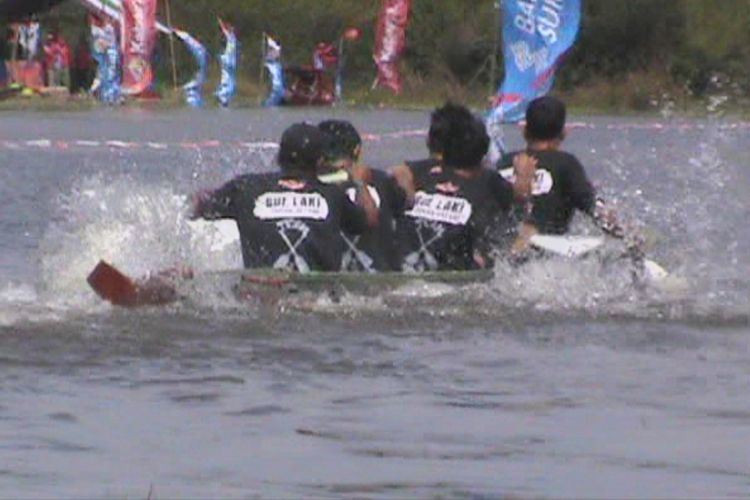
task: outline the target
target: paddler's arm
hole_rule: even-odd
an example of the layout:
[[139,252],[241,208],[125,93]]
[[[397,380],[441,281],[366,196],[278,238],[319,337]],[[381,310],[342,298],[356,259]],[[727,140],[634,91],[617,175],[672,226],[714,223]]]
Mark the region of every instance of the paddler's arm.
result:
[[367,186],[371,181],[372,175],[370,169],[365,166],[357,164],[352,167],[351,174],[351,178],[356,187],[355,203],[365,211],[368,227],[375,228],[379,225],[379,210],[377,205],[371,195]]
[[209,189],[200,191],[190,196],[190,219],[203,218],[209,220],[228,218],[233,218],[235,214],[233,201],[238,190],[238,182],[234,180],[213,191]]
[[406,203],[407,207],[413,206],[415,194],[415,186],[413,173],[410,167],[404,164],[391,168],[391,173],[396,183],[406,195]]
[[564,179],[566,190],[574,207],[589,215],[599,229],[613,238],[623,240],[626,246],[628,255],[635,261],[640,261],[643,257],[643,239],[638,232],[621,224],[615,210],[600,197],[589,180],[582,165],[576,159],[566,170],[566,175]]
[[535,178],[538,161],[537,159],[524,152],[516,155],[513,159],[513,165],[515,177],[513,184],[513,190],[515,201],[522,203],[527,202],[531,198],[533,182]]
[[522,256],[530,247],[530,240],[534,235],[538,234],[538,230],[535,225],[525,220],[519,227],[518,235],[511,246],[510,252],[512,257],[517,258]]
[[641,261],[644,257],[644,253],[643,246],[644,242],[642,236],[636,231],[621,224],[615,210],[611,207],[601,198],[596,198],[592,208],[588,212],[597,226],[605,233],[614,238],[623,240],[626,246],[628,255],[635,261]]
[[391,211],[394,217],[400,217],[404,212],[412,207],[413,203],[409,206],[409,201],[406,193],[397,182],[394,176],[389,175],[384,185],[383,189],[385,197],[388,201]]
[[190,195],[189,201],[190,205],[189,219],[193,220],[204,217],[204,214],[209,211],[206,208],[208,204],[208,200],[211,198],[212,192],[211,190],[202,190]]

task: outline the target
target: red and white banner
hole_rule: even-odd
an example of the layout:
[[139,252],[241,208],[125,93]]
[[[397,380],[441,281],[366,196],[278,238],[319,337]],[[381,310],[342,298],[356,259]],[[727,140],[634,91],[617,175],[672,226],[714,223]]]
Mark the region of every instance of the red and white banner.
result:
[[405,47],[406,35],[406,29],[408,24],[411,4],[411,0],[383,0],[377,26],[375,44],[374,59],[378,69],[377,85],[381,85],[391,89],[396,94],[401,93],[401,77],[398,67],[398,62]]
[[123,71],[122,92],[129,95],[137,95],[146,90],[152,82],[153,74],[150,61],[156,38],[156,20],[157,0],[122,0],[122,39]]

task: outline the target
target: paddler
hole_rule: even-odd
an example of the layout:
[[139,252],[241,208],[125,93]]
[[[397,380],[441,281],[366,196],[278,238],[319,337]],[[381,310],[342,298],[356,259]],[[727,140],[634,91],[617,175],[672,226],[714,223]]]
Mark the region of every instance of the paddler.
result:
[[351,122],[340,120],[325,120],[317,127],[329,137],[328,145],[325,156],[326,160],[318,178],[324,183],[337,184],[346,192],[350,199],[354,200],[357,186],[356,178],[365,178],[357,172],[363,169],[370,172],[366,187],[379,209],[379,223],[377,228],[369,230],[360,235],[345,233],[340,234],[345,246],[341,267],[342,271],[366,272],[393,271],[400,270],[400,260],[395,242],[395,219],[404,212],[406,201],[406,195],[387,172],[367,168],[361,163],[362,153],[362,138]]
[[277,160],[281,171],[276,173],[248,174],[235,178],[216,190],[196,195],[193,216],[208,219],[234,219],[238,226],[245,268],[276,268],[301,272],[318,271],[338,271],[344,247],[339,235],[342,230],[350,234],[359,234],[378,225],[378,209],[365,185],[370,179],[370,171],[365,167],[352,170],[354,202],[337,186],[322,183],[316,178],[323,163],[327,138],[317,127],[307,124],[294,124],[282,134]]
[[[426,144],[428,149],[428,157],[421,160],[407,161],[391,169],[391,173],[399,186],[407,194],[407,203],[412,204],[414,194],[421,183],[430,176],[430,172],[442,165],[444,145],[449,136],[451,128],[451,121],[455,105],[446,102],[446,105],[436,109],[431,113],[430,122]],[[535,160],[525,155],[518,155],[513,164],[516,181],[513,185],[513,189],[515,201],[519,203],[525,203],[533,181],[535,172]]]
[[[515,199],[520,198],[514,191],[514,186],[491,169],[483,168],[483,160],[488,150],[489,140],[484,123],[464,107],[449,103],[433,113],[433,123],[439,122],[441,133],[440,150],[442,157],[434,166],[411,170],[414,195],[414,205],[399,222],[398,235],[404,247],[403,270],[409,272],[483,269],[491,266],[498,231],[512,229],[511,209]],[[517,161],[518,173],[530,183],[534,166],[529,158],[521,156]]]
[[412,161],[405,161],[404,163],[393,168],[391,173],[398,184],[406,194],[409,202],[413,202],[415,191],[415,178],[420,178],[429,173],[431,169],[440,165],[443,157],[443,145],[449,127],[448,114],[446,114],[446,107],[442,107],[434,110],[431,114],[430,119],[430,124],[427,137],[426,144],[428,151],[428,157],[420,160]]
[[605,233],[620,239],[625,239],[630,253],[636,257],[641,256],[641,240],[638,236],[629,234],[619,223],[615,213],[596,193],[580,161],[573,155],[561,149],[565,137],[566,108],[563,102],[551,95],[534,99],[527,108],[524,135],[527,144],[525,151],[508,153],[501,158],[498,164],[499,173],[511,183],[517,182],[513,167],[515,161],[521,156],[529,155],[537,161],[537,169],[526,209],[527,213],[519,231],[519,236],[513,244],[513,252],[518,255],[523,254],[528,248],[531,237],[536,233],[559,235],[567,233],[573,216],[576,210],[587,213]]

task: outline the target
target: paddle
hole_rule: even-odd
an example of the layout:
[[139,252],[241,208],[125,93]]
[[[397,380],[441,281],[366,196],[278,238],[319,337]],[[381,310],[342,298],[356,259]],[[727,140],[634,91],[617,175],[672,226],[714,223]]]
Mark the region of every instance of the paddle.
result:
[[135,307],[138,303],[138,288],[133,280],[108,263],[100,261],[87,278],[87,281],[94,291],[103,299],[108,301],[114,305],[125,307]]
[[570,236],[563,236],[535,234],[528,240],[533,247],[558,255],[568,257],[580,257],[598,248],[604,244],[604,238],[600,237]]
[[[529,243],[536,248],[550,253],[556,255],[571,258],[581,257],[602,246],[605,241],[603,237],[573,236],[565,236],[547,235],[535,234],[529,239]],[[639,261],[642,268],[643,276],[647,281],[656,282],[664,280],[669,276],[669,272],[656,262],[649,259],[643,259]]]
[[176,301],[178,297],[175,280],[192,278],[192,271],[188,269],[168,270],[142,280],[135,281],[110,264],[101,260],[87,278],[87,281],[94,291],[103,299],[117,306],[130,308],[149,305],[165,305]]

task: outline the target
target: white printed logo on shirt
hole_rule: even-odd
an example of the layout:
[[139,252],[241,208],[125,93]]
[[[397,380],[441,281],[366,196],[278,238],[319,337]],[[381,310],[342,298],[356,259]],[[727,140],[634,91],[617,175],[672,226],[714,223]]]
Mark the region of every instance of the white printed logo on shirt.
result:
[[[543,195],[548,193],[552,190],[554,183],[551,173],[545,169],[536,169],[535,178],[532,187],[532,195],[535,196]],[[515,183],[516,178],[513,167],[500,170],[500,175],[510,183]]]
[[327,201],[320,193],[270,192],[263,194],[256,199],[255,205],[253,213],[259,219],[265,220],[274,219],[306,219],[325,220],[329,214],[329,207]]
[[455,225],[466,225],[470,218],[472,213],[472,206],[469,201],[463,198],[455,196],[447,196],[439,194],[428,194],[422,191],[418,191],[415,195],[414,207],[405,214],[415,218]]

